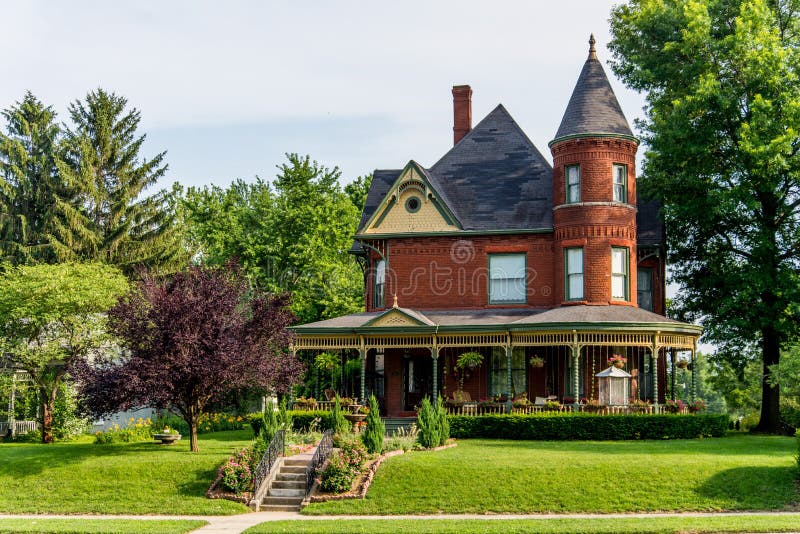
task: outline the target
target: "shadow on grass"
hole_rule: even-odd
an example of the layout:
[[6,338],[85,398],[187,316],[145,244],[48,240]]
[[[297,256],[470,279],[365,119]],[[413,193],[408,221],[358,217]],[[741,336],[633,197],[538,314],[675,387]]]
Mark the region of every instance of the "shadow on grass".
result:
[[723,470],[713,475],[697,488],[696,492],[704,499],[730,502],[726,508],[740,510],[774,510],[789,507],[796,508],[800,501],[800,496],[796,483],[797,468],[791,466],[784,467],[742,467]]

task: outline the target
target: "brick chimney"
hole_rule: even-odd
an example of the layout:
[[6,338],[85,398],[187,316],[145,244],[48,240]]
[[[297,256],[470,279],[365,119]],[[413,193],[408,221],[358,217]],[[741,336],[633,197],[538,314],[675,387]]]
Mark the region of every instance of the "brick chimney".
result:
[[454,115],[454,144],[457,144],[465,135],[471,131],[472,125],[472,120],[471,101],[472,91],[469,85],[460,85],[452,87]]

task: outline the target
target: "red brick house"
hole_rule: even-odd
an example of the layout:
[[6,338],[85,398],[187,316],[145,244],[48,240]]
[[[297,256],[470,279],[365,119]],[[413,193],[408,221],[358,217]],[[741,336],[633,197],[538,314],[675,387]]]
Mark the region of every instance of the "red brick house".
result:
[[[365,312],[295,327],[294,350],[359,351],[362,363],[361,398],[374,391],[388,417],[411,415],[423,396],[451,398],[461,382],[472,400],[496,398],[511,410],[511,400],[526,395],[530,399],[555,398],[578,409],[586,399],[598,399],[598,373],[609,367],[612,355],[623,355],[630,380],[630,396],[658,405],[664,401],[667,366],[674,363],[675,351],[688,351],[693,358],[701,328],[665,318],[664,241],[656,204],[637,202],[635,157],[638,146],[596,54],[592,37],[589,54],[554,139],[549,144],[553,166],[532,143],[501,104],[472,128],[470,86],[454,86],[454,147],[428,169],[412,160],[402,169],[375,171],[353,250],[365,268]],[[455,363],[465,351],[483,354],[483,364],[471,370],[459,370]]]

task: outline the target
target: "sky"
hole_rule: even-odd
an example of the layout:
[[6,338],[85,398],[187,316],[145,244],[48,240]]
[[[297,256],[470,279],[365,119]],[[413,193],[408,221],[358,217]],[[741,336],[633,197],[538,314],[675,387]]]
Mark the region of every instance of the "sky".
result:
[[140,132],[148,135],[142,154],[147,158],[166,149],[169,171],[158,185],[226,185],[235,179],[273,178],[287,151],[307,154],[327,167],[339,166],[345,183],[378,168],[402,168],[411,158],[429,167],[452,146],[452,85],[469,84],[473,90],[473,120],[475,124],[501,102],[549,160],[548,142],[553,139],[588,50],[588,36],[594,32],[599,53],[629,122],[640,115],[644,99],[615,80],[608,66],[609,16],[613,2],[604,0],[452,1],[355,2],[289,1],[154,1],[118,2],[75,0],[58,2],[0,0],[2,7],[0,108],[6,109],[30,90],[67,121],[67,106],[98,86],[124,96],[141,112]]

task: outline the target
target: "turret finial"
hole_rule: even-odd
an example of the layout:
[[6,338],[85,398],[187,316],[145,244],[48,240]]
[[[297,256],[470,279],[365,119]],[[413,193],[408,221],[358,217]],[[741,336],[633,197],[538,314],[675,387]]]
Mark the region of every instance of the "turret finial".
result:
[[394,297],[393,308],[398,308],[398,298],[396,293],[395,292]]
[[597,58],[595,45],[596,41],[593,34],[590,34],[589,45],[590,43],[589,53],[589,57],[590,61],[592,59],[596,60]]

